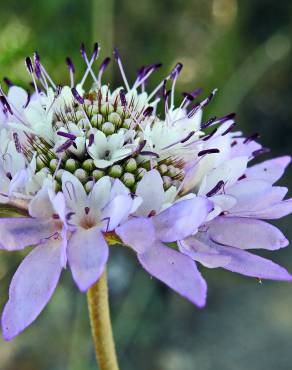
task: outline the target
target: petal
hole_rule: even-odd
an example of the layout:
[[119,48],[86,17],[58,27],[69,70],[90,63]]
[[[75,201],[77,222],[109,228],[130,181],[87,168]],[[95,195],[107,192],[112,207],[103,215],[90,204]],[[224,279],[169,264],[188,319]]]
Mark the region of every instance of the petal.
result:
[[165,242],[169,242],[181,240],[197,231],[198,227],[204,222],[208,214],[213,209],[213,204],[208,199],[201,197],[196,197],[194,198],[180,201],[175,204],[153,218],[154,225],[159,239]]
[[68,243],[68,247],[67,251],[69,263],[74,280],[81,292],[85,292],[98,280],[103,271],[108,258],[109,251],[108,246],[101,232],[99,227],[95,227],[88,229],[78,228],[76,232],[73,234]]
[[110,177],[106,176],[98,180],[94,186],[89,196],[89,198],[90,206],[94,207],[96,209],[100,210],[106,205],[108,201],[110,196],[111,186]]
[[[201,260],[199,261],[208,267],[208,265],[213,263],[213,267],[220,267],[244,275],[257,278],[264,279],[291,281],[292,277],[287,270],[271,261],[253,254],[244,250],[235,248],[222,246],[214,243],[211,241],[207,241],[204,246],[204,248],[199,250],[200,254],[198,259],[195,253],[198,251],[196,245],[198,244],[189,243],[189,248],[186,254],[192,257],[196,260]],[[210,256],[214,254],[214,259],[211,263]],[[207,260],[204,260],[203,253],[206,253]],[[194,253],[193,257],[191,250],[194,246]]]
[[291,156],[282,156],[284,157],[279,157],[269,160],[263,162],[259,164],[253,166],[247,169],[246,173],[247,179],[259,179],[267,181],[271,183],[275,182],[280,178],[281,178],[284,173],[286,168],[291,161]]
[[163,282],[178,293],[200,307],[204,306],[206,301],[207,285],[197,268],[195,263],[188,257],[183,254],[165,246],[160,243],[156,243],[142,254],[138,254],[138,259],[145,270],[150,274]]
[[137,186],[136,195],[142,197],[143,201],[142,205],[138,209],[136,213],[138,215],[148,216],[152,211],[158,212],[161,210],[162,204],[164,200],[164,195],[163,182],[161,176],[157,170],[151,170],[144,175],[142,179]]
[[62,190],[64,194],[66,201],[67,205],[73,210],[77,212],[79,210],[80,212],[80,205],[84,206],[86,202],[87,198],[87,195],[85,190],[81,182],[73,175],[69,172],[65,171],[64,172],[62,176]]
[[55,241],[49,241],[45,244],[40,245],[27,255],[14,274],[9,291],[9,299],[4,309],[2,317],[2,327],[3,335],[5,340],[11,340],[21,332],[34,321],[43,309],[51,297],[59,280],[62,269],[60,265],[60,252],[59,243]]
[[272,225],[260,220],[254,219],[235,217],[227,217],[221,216],[213,220],[208,226],[208,230],[210,237],[214,242],[233,247],[244,249],[261,249],[274,250],[288,246],[288,241],[280,230]]
[[129,246],[133,249],[138,253],[142,253],[154,243],[156,238],[155,231],[152,220],[151,218],[136,217],[124,223],[115,230],[116,234],[120,237],[125,244]]
[[31,218],[26,218],[21,217],[17,218],[0,218],[0,242],[1,248],[8,250],[19,250],[29,246],[35,245],[40,243],[42,239],[47,238],[51,236],[55,233],[55,228],[53,223],[49,221],[41,221],[37,219]]
[[292,213],[292,199],[288,199],[283,201],[282,201],[262,210],[256,214],[258,218],[265,219],[278,219]]
[[28,99],[28,95],[26,91],[22,88],[17,86],[11,86],[9,89],[7,99],[8,97],[8,101],[18,110],[21,111],[24,107],[26,104]]
[[237,157],[224,162],[224,163],[209,172],[204,178],[201,184],[198,194],[201,195],[207,194],[211,190],[217,185],[219,181],[224,181],[226,187],[233,185],[237,181],[239,177],[243,175],[246,169],[248,157]]
[[102,213],[102,219],[108,220],[104,231],[110,231],[114,229],[119,225],[121,221],[126,219],[128,216],[132,208],[133,201],[131,197],[132,196],[119,195],[114,198],[104,209]]
[[54,210],[49,194],[48,189],[47,187],[43,187],[34,197],[30,202],[29,205],[29,214],[33,217],[41,219],[49,219],[54,214]]

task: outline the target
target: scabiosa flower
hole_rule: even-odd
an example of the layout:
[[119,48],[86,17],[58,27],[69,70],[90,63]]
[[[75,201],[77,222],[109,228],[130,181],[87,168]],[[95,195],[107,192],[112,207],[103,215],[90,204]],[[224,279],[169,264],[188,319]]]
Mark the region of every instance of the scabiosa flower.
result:
[[[270,261],[252,254],[246,250],[259,248],[273,250],[287,246],[288,242],[279,230],[262,220],[279,218],[292,212],[292,200],[283,200],[288,189],[272,185],[283,173],[291,157],[279,158],[248,167],[249,161],[266,151],[256,140],[256,135],[245,139],[239,132],[231,132],[235,124],[233,113],[217,118],[202,119],[203,108],[213,99],[216,90],[199,102],[200,89],[184,94],[180,106],[174,107],[175,84],[183,65],[179,63],[151,93],[146,92],[145,86],[150,76],[162,64],[154,64],[142,67],[132,87],[127,80],[119,53],[114,49],[114,57],[119,67],[125,86],[114,89],[102,81],[103,72],[111,59],[105,58],[96,74],[93,67],[100,50],[96,43],[90,58],[82,43],[81,54],[87,66],[81,81],[75,82],[75,68],[70,57],[66,60],[70,75],[70,83],[67,87],[55,84],[43,65],[38,54],[25,60],[35,90],[32,95],[9,81],[7,94],[1,89],[1,115],[0,202],[9,204],[21,212],[21,218],[0,218],[1,249],[19,250],[29,246],[35,246],[18,268],[11,282],[8,301],[2,316],[2,327],[4,338],[10,340],[32,323],[50,299],[58,282],[62,269],[69,265],[74,280],[80,291],[85,292],[99,279],[107,263],[109,251],[108,244],[112,242],[129,247],[135,252],[142,267],[152,275],[198,306],[203,307],[206,301],[207,284],[197,268],[195,260],[210,268],[221,267],[249,276],[291,281],[291,275],[283,268]],[[84,88],[89,75],[92,79],[89,88]],[[161,102],[164,112],[163,117],[158,113]]]

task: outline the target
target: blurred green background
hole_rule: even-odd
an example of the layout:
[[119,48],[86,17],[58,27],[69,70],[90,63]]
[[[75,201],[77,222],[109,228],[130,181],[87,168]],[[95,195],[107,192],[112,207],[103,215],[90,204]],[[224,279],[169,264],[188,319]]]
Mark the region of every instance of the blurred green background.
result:
[[[67,55],[72,56],[80,76],[85,69],[79,54],[79,45],[82,40],[91,48],[93,41],[101,41],[104,55],[110,54],[113,45],[119,47],[129,79],[133,80],[138,67],[144,64],[160,61],[165,65],[152,79],[150,84],[154,87],[178,60],[184,64],[177,92],[203,87],[205,95],[216,86],[220,91],[208,110],[208,114],[217,115],[237,111],[239,125],[247,135],[260,131],[262,142],[273,150],[275,155],[291,154],[292,124],[292,101],[291,44],[292,0],[190,0],[186,1],[172,0],[95,0],[91,1],[65,0],[41,0],[35,1],[9,0],[0,4],[0,74],[24,86],[29,82],[23,59],[37,49],[52,76],[62,84],[67,80],[67,72],[64,60]],[[260,282],[220,270],[201,269],[209,284],[209,295],[207,309],[199,310],[151,278],[139,268],[134,256],[127,251],[112,247],[109,265],[110,291],[114,332],[122,370],[288,370],[292,368],[292,283]],[[50,303],[34,325],[10,344],[0,339],[0,370],[96,370],[87,314],[86,297],[80,294],[74,286],[67,271]],[[23,256],[18,253],[0,253],[0,306],[6,302],[9,280]],[[292,270],[292,251],[288,248],[275,254],[263,253]],[[117,68],[106,71],[106,76],[113,85],[120,83]],[[292,241],[292,229],[287,219],[278,223]],[[292,174],[291,169],[280,184],[291,184]]]

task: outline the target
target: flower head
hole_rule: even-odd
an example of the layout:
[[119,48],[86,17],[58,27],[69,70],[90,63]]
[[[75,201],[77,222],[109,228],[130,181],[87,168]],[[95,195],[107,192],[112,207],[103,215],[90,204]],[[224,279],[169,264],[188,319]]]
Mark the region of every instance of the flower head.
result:
[[[179,62],[152,92],[146,92],[145,84],[160,63],[141,68],[133,85],[127,81],[120,56],[115,49],[114,55],[124,81],[124,86],[113,89],[101,80],[109,58],[102,63],[96,75],[92,67],[100,52],[96,44],[90,58],[83,45],[80,52],[87,66],[81,81],[74,81],[75,69],[71,59],[67,59],[71,83],[66,87],[54,83],[36,53],[33,59],[26,57],[26,65],[36,91],[30,95],[22,88],[10,84],[8,92],[1,91],[0,172],[0,202],[9,204],[22,212],[22,217],[0,219],[1,249],[18,250],[30,246],[35,246],[22,262],[12,280],[8,300],[2,316],[2,326],[5,339],[11,339],[27,327],[37,317],[52,295],[63,269],[68,265],[78,288],[84,293],[98,280],[104,269],[109,256],[108,240],[113,237],[116,243],[130,247],[145,270],[199,307],[205,306],[207,286],[196,265],[196,261],[210,268],[220,267],[249,276],[282,280],[292,280],[290,275],[283,267],[247,251],[256,248],[273,250],[287,246],[288,242],[279,230],[264,220],[279,218],[292,212],[292,200],[284,200],[287,189],[273,185],[283,173],[291,157],[276,158],[249,167],[249,161],[267,151],[256,141],[257,135],[246,138],[234,131],[234,112],[218,118],[203,119],[203,110],[215,96],[216,91],[199,101],[200,90],[184,93],[180,106],[174,107],[175,86],[182,66]],[[92,79],[89,89],[84,87],[89,75]],[[162,117],[159,113],[161,105],[165,113]]]

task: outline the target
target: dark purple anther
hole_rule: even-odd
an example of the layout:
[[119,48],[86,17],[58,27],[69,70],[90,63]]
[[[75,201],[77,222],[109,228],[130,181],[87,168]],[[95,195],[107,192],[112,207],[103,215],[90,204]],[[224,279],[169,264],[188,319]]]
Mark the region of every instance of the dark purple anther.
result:
[[33,71],[33,67],[32,62],[30,57],[26,57],[25,61],[27,68],[30,74],[31,73],[32,75]]
[[10,114],[13,115],[13,112],[10,105],[9,104],[7,100],[4,96],[0,96],[0,100],[2,104],[7,111],[9,111]]
[[144,71],[146,75],[149,71],[154,71],[158,69],[162,66],[162,63],[155,63],[150,65],[144,68],[146,69]]
[[66,142],[61,145],[56,149],[56,153],[60,153],[66,151],[70,146],[74,144],[77,145],[70,139],[69,138]]
[[80,96],[75,87],[74,86],[71,90],[74,97],[80,104],[84,104],[84,100],[83,97]]
[[218,118],[218,121],[221,123],[223,123],[234,118],[235,118],[236,114],[237,113],[232,112],[234,113],[230,113],[220,118]]
[[252,156],[256,157],[263,154],[270,152],[270,149],[268,148],[262,148],[257,150],[252,153]]
[[111,60],[111,58],[110,57],[106,57],[103,61],[100,66],[100,69],[99,69],[102,74],[110,62]]
[[94,134],[90,134],[89,136],[89,140],[88,147],[89,147],[93,144],[94,140]]
[[208,121],[204,122],[201,124],[201,128],[204,129],[208,127],[213,124],[216,120],[218,118],[214,117],[211,117]]
[[146,108],[143,113],[144,117],[150,116],[153,112],[154,108],[150,106]]
[[18,135],[17,133],[13,133],[13,137],[15,145],[15,147],[18,153],[21,153],[21,146]]
[[181,72],[183,66],[182,63],[177,63],[176,65],[171,72],[169,76],[172,80],[173,79]]
[[195,131],[193,131],[189,133],[185,138],[180,141],[180,143],[184,143],[188,141],[195,133]]
[[238,181],[242,180],[247,178],[248,177],[244,174],[238,178]]
[[211,148],[213,149],[208,149],[200,151],[198,154],[199,157],[207,154],[212,154],[219,153],[220,151],[220,150],[216,148]]
[[194,99],[194,97],[192,96],[193,95],[187,92],[183,92],[182,94],[184,98],[185,98],[190,101],[193,101]]
[[260,137],[259,133],[255,133],[245,139],[243,142],[245,144],[246,144],[259,138]]
[[120,55],[117,48],[115,47],[113,51],[113,55],[116,61],[119,61],[121,59],[120,56]]
[[224,185],[224,181],[222,180],[220,180],[215,186],[214,188],[209,191],[206,195],[208,197],[210,197],[214,195],[219,192]]
[[12,81],[8,78],[6,77],[4,77],[3,80],[5,84],[9,87],[12,87],[13,85]]
[[80,46],[80,52],[83,58],[87,57],[86,56],[85,44],[82,42]]
[[98,55],[99,47],[97,42],[95,42],[93,48],[92,58],[95,59],[96,59],[96,58]]
[[236,125],[235,121],[234,123],[231,124],[226,130],[227,131],[225,131],[220,135],[224,136],[230,132]]
[[42,71],[41,70],[40,58],[37,52],[34,53],[35,70],[36,77],[39,79],[41,76]]
[[203,141],[207,141],[208,140],[212,137],[213,137],[213,136],[217,131],[219,129],[215,128],[210,134],[205,136],[205,137],[202,138]]
[[199,104],[195,104],[190,111],[189,111],[187,116],[188,118],[192,118],[198,110],[200,107],[200,105]]
[[70,139],[74,141],[76,139],[76,135],[70,133],[59,131],[58,130],[57,135]]
[[75,67],[71,58],[69,57],[66,58],[66,63],[69,69],[69,71],[72,71],[70,72],[75,73]]
[[119,93],[122,106],[126,106],[127,104],[125,91],[123,88]]
[[150,151],[141,151],[140,154],[141,155],[153,156],[154,157],[159,158],[159,155],[157,153]]

